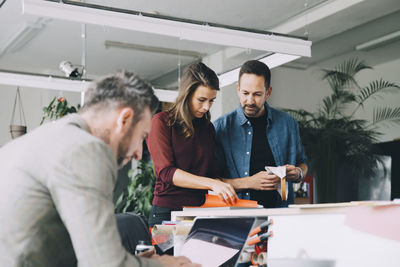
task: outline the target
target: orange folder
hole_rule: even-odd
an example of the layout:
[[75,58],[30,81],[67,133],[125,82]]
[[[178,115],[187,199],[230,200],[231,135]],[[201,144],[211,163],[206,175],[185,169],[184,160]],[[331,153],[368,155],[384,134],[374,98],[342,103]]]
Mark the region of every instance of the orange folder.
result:
[[200,208],[219,207],[235,207],[252,208],[256,208],[259,206],[258,205],[257,201],[249,200],[237,199],[237,200],[234,205],[230,205],[226,203],[217,196],[216,195],[212,195],[206,194],[206,198],[205,203],[201,206],[195,206],[197,207],[190,206],[184,207],[187,208]]

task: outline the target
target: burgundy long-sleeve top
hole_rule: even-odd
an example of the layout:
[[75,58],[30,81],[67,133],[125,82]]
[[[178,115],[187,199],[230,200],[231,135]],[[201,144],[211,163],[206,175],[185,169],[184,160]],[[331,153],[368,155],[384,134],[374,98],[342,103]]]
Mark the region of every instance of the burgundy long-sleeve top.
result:
[[214,154],[215,142],[215,130],[213,124],[208,122],[204,119],[194,119],[193,124],[195,133],[190,138],[185,138],[180,127],[176,126],[168,127],[168,112],[162,112],[155,115],[152,120],[151,130],[147,139],[147,145],[154,164],[156,179],[153,202],[153,205],[178,210],[185,206],[199,206],[204,203],[206,190],[191,189],[179,187],[173,184],[173,176],[177,168],[195,175],[214,178],[217,174],[216,167],[216,162]]

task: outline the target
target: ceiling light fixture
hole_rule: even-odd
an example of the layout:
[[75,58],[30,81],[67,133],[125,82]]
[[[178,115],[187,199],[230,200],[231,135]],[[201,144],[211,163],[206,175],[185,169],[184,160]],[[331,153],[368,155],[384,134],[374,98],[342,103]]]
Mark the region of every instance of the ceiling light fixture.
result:
[[[14,72],[4,71],[0,71],[0,84],[15,86],[20,86],[24,87],[45,89],[52,90],[63,91],[82,92],[86,90],[91,81],[89,80],[71,80],[66,78],[35,74],[31,73]],[[179,92],[176,91],[160,89],[155,89],[155,94],[161,102],[174,102]]]
[[247,31],[241,28],[234,28],[220,27],[215,24],[206,24],[202,25],[197,22],[180,19],[176,18],[172,19],[154,15],[150,16],[145,16],[133,11],[116,9],[105,10],[108,7],[103,7],[82,3],[73,2],[63,3],[39,0],[24,0],[23,5],[23,13],[28,14],[76,22],[106,26],[130,30],[170,36],[179,38],[183,40],[195,41],[225,46],[248,48],[264,51],[310,57],[311,55],[311,41],[304,40],[300,38],[289,37],[278,34],[247,29]]
[[42,18],[38,18],[35,22],[31,23],[26,23],[14,33],[11,37],[7,39],[7,41],[4,46],[0,50],[0,56],[10,52],[13,53],[18,51],[24,47],[28,43],[37,36],[37,35],[47,24],[51,20]]
[[104,44],[107,49],[111,47],[121,48],[126,49],[130,49],[149,52],[166,54],[183,56],[187,57],[198,58],[204,57],[202,56],[206,55],[195,51],[185,50],[174,49],[168,48],[151,46],[147,46],[129,43],[119,42],[114,41],[106,40]]
[[358,45],[354,48],[358,51],[366,51],[385,45],[400,39],[400,30],[395,32],[394,32],[380,37],[366,42]]
[[293,32],[334,14],[366,0],[331,0],[329,1],[324,1],[321,3],[311,7],[300,14],[286,20],[282,23],[273,27],[269,30],[276,32],[285,33],[287,34]]
[[[300,56],[289,55],[285,54],[273,53],[265,57],[258,59],[260,61],[264,63],[271,69],[276,67],[282,65],[300,58]],[[233,70],[223,73],[219,75],[220,87],[228,86],[229,85],[237,82],[238,80],[239,73],[240,69],[240,67]]]

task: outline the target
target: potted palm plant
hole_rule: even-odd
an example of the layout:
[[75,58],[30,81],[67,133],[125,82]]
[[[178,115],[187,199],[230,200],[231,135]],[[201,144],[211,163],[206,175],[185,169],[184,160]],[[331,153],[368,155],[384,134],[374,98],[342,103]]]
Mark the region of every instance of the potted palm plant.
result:
[[323,79],[329,83],[331,94],[324,98],[317,112],[313,113],[303,110],[284,109],[296,118],[299,123],[301,137],[308,157],[311,170],[316,177],[315,184],[317,201],[321,203],[357,200],[358,183],[364,178],[374,174],[380,160],[378,155],[374,154],[373,144],[377,142],[380,133],[377,127],[381,123],[392,124],[400,124],[400,106],[394,107],[381,107],[374,109],[372,120],[357,119],[356,115],[373,99],[377,100],[384,93],[399,93],[400,88],[397,84],[379,79],[371,82],[365,87],[360,86],[355,78],[358,73],[371,68],[362,61],[355,59],[349,59],[331,70],[323,69]]

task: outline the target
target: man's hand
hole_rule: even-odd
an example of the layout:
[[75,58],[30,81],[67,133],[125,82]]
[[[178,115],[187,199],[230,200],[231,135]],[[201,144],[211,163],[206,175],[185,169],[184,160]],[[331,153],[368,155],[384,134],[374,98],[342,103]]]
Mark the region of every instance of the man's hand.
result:
[[163,266],[168,267],[182,266],[185,267],[200,267],[201,265],[193,263],[187,258],[183,256],[175,257],[167,255],[163,255],[161,256],[157,255],[153,255],[152,258],[153,259],[158,260]]
[[238,197],[232,185],[229,184],[221,181],[217,179],[215,179],[212,184],[211,186],[211,190],[216,193],[217,196],[226,203],[230,205],[234,204],[238,198]]
[[273,174],[269,174],[265,171],[261,171],[256,174],[255,174],[248,179],[248,187],[249,189],[260,190],[276,190],[280,185],[281,180],[277,175]]
[[294,181],[298,180],[300,176],[300,172],[296,166],[292,165],[285,165],[286,169],[286,179],[290,181]]
[[152,257],[155,253],[155,251],[154,246],[153,248],[138,254],[136,255],[138,256],[148,258]]

